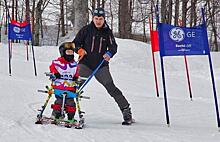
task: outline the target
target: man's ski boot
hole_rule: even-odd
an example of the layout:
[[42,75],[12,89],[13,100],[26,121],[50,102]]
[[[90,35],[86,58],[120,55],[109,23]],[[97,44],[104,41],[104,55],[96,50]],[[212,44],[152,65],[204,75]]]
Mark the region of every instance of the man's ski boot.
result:
[[134,121],[132,118],[131,108],[129,106],[125,108],[122,110],[122,111],[124,122],[123,120],[122,125],[131,125]]

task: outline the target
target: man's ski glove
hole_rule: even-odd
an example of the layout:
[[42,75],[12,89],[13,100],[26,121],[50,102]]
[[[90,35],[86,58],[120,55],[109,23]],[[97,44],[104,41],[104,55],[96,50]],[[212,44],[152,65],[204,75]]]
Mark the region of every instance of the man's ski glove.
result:
[[59,78],[61,78],[61,77],[60,73],[54,73],[56,74],[51,74],[50,76],[50,80],[54,81],[55,80]]
[[103,56],[103,58],[107,61],[109,61],[112,56],[112,55],[108,50]]
[[86,55],[86,51],[82,48],[80,48],[77,53],[79,56],[78,62],[79,61]]

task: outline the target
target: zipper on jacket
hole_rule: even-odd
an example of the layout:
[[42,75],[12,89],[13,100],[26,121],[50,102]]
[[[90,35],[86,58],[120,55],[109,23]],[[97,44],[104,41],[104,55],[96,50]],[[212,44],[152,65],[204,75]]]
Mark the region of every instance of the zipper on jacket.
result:
[[112,39],[112,38],[113,37],[109,36],[111,46],[113,44]]
[[99,52],[100,53],[101,53],[102,45],[103,37],[100,38],[100,39]]
[[93,52],[95,39],[95,36],[93,36],[92,43],[91,52]]

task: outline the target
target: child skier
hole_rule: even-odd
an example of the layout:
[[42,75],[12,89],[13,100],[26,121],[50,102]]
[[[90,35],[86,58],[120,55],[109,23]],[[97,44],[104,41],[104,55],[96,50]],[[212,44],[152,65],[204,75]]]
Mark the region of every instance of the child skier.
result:
[[[73,81],[77,80],[78,76],[78,66],[74,59],[74,52],[75,44],[71,42],[67,42],[60,45],[59,50],[61,57],[57,58],[57,59],[52,61],[52,63],[49,68],[50,68],[50,71],[53,75],[50,77],[52,81],[53,79],[52,85],[56,99],[54,103],[51,106],[53,110],[52,114],[52,118],[54,118],[55,122],[60,120],[63,117],[61,113],[63,111],[62,108],[62,103],[64,106],[64,108],[67,113],[68,117],[68,122],[70,123],[74,123],[75,121],[74,117],[76,110],[76,105],[74,99],[76,96],[75,92],[77,90],[74,86],[75,82]],[[65,97],[65,100],[62,99]],[[63,95],[66,94],[66,96]],[[63,103],[64,100],[64,105]]]

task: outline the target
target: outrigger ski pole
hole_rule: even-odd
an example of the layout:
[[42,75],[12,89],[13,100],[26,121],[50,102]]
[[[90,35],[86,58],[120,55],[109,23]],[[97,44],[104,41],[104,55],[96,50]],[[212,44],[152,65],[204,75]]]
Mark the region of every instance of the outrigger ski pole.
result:
[[[79,88],[77,88],[76,92],[77,96],[75,99],[76,100],[76,104],[79,117],[79,121],[77,122],[79,122],[79,126],[78,126],[74,128],[81,129],[82,129],[83,125],[84,127],[85,117],[84,119],[83,114],[85,114],[85,112],[83,111],[81,111],[79,100],[79,98],[91,99],[90,98],[90,97],[81,96],[81,95],[83,92],[84,91],[79,92],[78,89]],[[77,83],[78,86],[76,86],[79,87],[79,83],[78,85]]]
[[47,91],[42,90],[38,90],[38,92],[47,93],[48,93],[48,96],[43,106],[42,105],[42,109],[38,110],[39,111],[41,112],[37,115],[38,121],[35,122],[35,124],[41,123],[40,122],[41,117],[42,119],[43,113],[44,111],[51,97],[52,97],[53,91],[52,87],[48,88],[50,87],[46,86]]

